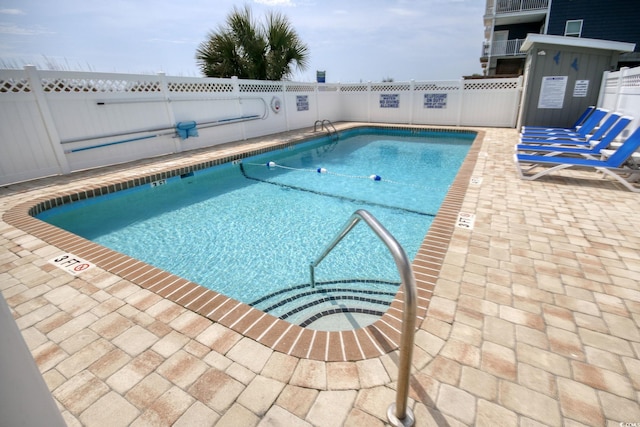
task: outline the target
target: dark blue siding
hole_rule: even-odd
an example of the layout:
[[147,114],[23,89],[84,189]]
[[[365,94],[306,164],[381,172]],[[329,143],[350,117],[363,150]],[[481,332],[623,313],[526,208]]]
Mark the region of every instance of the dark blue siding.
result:
[[564,35],[566,20],[583,20],[582,32],[581,37],[634,43],[636,44],[635,52],[640,52],[640,1],[636,0],[552,0],[548,34],[553,35]]
[[539,22],[510,25],[499,25],[495,26],[494,31],[509,30],[509,39],[525,39],[528,33],[532,33],[539,34],[544,23],[543,20]]

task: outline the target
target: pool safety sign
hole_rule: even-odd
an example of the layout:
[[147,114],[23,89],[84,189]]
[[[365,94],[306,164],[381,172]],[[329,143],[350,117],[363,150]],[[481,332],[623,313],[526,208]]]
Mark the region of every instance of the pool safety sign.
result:
[[447,94],[445,93],[443,94],[424,94],[424,99],[423,104],[424,108],[431,109],[446,109],[447,105]]
[[399,99],[400,95],[398,94],[380,94],[380,98],[379,103],[380,108],[399,108]]
[[308,95],[300,95],[296,96],[296,105],[297,111],[308,111],[309,109],[309,104]]
[[562,109],[568,80],[568,76],[544,76],[542,80],[538,103],[538,109]]
[[475,215],[470,213],[460,212],[459,211],[458,218],[456,224],[457,227],[471,230],[474,228],[475,220]]
[[588,93],[589,81],[590,80],[576,80],[574,87],[573,97],[586,97]]
[[54,258],[48,261],[51,264],[73,275],[77,275],[94,267],[95,265],[74,255],[69,253],[65,253]]

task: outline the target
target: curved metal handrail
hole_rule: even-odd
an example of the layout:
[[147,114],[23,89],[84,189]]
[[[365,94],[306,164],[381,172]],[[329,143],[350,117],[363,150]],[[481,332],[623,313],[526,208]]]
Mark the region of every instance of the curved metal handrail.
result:
[[415,281],[411,265],[405,252],[399,243],[374,216],[364,209],[356,210],[340,232],[315,261],[310,264],[311,281],[312,287],[315,283],[315,276],[314,269],[355,226],[362,220],[367,224],[389,249],[398,269],[405,294],[401,338],[396,402],[391,404],[387,411],[387,416],[391,424],[395,426],[413,426],[415,419],[413,413],[407,405],[409,391],[417,307],[417,293]]
[[322,119],[324,120],[316,120],[314,124],[314,132],[317,132],[317,126],[320,125],[320,130],[324,129],[325,130],[326,130],[329,136],[336,140],[338,139],[338,135],[337,131],[335,127],[331,121],[327,119]]

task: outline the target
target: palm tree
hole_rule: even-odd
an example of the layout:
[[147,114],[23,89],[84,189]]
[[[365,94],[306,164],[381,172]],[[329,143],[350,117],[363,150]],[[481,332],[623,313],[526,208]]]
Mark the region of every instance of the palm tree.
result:
[[227,17],[225,25],[210,33],[207,40],[201,43],[196,52],[197,63],[202,73],[208,77],[227,77],[236,76],[240,78],[264,80],[278,80],[289,78],[295,69],[305,70],[308,59],[308,48],[300,39],[285,16],[276,12],[269,12],[265,24],[259,25],[254,21],[250,7],[246,6],[242,9],[235,8]]

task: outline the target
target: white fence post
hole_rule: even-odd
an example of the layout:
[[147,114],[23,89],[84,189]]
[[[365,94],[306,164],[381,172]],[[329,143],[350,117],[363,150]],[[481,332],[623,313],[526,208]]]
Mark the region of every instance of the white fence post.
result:
[[285,127],[288,132],[290,129],[290,116],[289,111],[287,107],[287,84],[286,82],[282,82],[282,107],[284,111],[285,119]]
[[[171,101],[166,74],[163,72],[157,72],[164,100],[165,107],[166,105],[167,116],[169,124],[174,126],[177,125]],[[182,146],[180,138],[174,138],[174,149],[176,153],[182,152]]]
[[66,174],[70,173],[70,167],[60,142],[60,138],[52,115],[42,87],[42,83],[35,66],[28,65],[24,67],[31,88],[34,94],[41,117],[48,136],[49,142],[54,153],[61,173]]
[[524,76],[520,75],[518,79],[515,92],[513,96],[514,96],[513,109],[512,108],[513,113],[511,121],[511,127],[517,127],[519,114],[521,109],[521,103],[523,90]]
[[620,111],[621,103],[622,95],[621,97],[622,91],[624,89],[622,89],[625,78],[629,72],[630,69],[628,67],[624,67],[620,69],[618,80],[616,88],[616,93],[615,110],[613,111]]
[[[240,89],[237,75],[230,78],[232,86],[232,97],[234,97],[238,100],[238,104],[240,107],[240,111],[242,111],[242,100],[240,96]],[[241,135],[241,140],[247,140],[246,133],[246,127],[245,123],[240,123]]]
[[[603,72],[602,82],[600,86],[598,98],[596,107],[602,106],[604,102],[607,95],[606,91],[607,83],[612,77],[613,72],[607,71]],[[616,102],[613,104],[617,104],[617,98],[619,91],[620,83],[621,79],[618,77],[616,88]],[[615,74],[620,75],[620,71]]]
[[369,123],[371,122],[371,118],[372,98],[372,86],[371,81],[368,81],[367,86],[367,122]]
[[409,107],[410,105],[409,113],[409,118],[408,122],[411,126],[413,124],[414,116],[414,108],[415,108],[414,104],[415,84],[415,80],[411,79],[413,80],[410,80],[409,99]]
[[461,80],[458,80],[458,87],[459,98],[458,109],[457,113],[456,126],[461,126],[462,120],[462,113],[464,101],[464,84],[465,84],[463,79],[459,79]]
[[319,97],[319,83],[316,82],[314,87],[314,91],[313,93],[315,98],[316,112],[315,117],[317,118],[314,120],[320,120],[320,104]]

